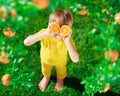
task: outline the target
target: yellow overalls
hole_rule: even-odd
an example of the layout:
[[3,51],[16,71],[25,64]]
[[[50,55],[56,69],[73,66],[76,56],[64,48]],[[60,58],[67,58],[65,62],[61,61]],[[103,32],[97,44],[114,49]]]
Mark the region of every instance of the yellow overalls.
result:
[[[51,70],[53,66],[55,66],[57,75],[58,80],[59,79],[63,79],[65,78],[67,74],[66,70],[67,58],[67,49],[66,45],[62,39],[56,39],[50,36],[48,36],[44,38],[41,41],[41,45],[40,54],[41,62],[42,72],[45,77],[50,77],[51,75]],[[71,44],[72,42],[73,47],[75,47],[75,46],[74,42],[72,38],[70,38]],[[42,32],[45,32],[46,30],[47,29],[43,29],[38,33],[36,34],[38,34]]]

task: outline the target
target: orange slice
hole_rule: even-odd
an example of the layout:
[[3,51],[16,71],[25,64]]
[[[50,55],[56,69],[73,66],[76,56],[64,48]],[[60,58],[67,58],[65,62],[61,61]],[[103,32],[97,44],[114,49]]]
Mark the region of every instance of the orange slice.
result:
[[114,18],[115,22],[119,24],[120,26],[120,12],[116,14]]
[[6,29],[3,30],[4,35],[8,37],[13,37],[15,34],[16,33],[12,31],[11,28],[8,27],[6,31]]
[[10,84],[10,82],[8,81],[2,81],[2,84],[5,86],[9,86]]
[[83,10],[82,10],[78,13],[81,15],[85,15],[90,11],[87,9]]
[[50,2],[49,0],[32,0],[33,4],[35,4],[35,6],[41,9],[45,9],[49,6]]
[[4,64],[8,64],[10,61],[8,57],[7,58],[7,53],[6,53],[3,51],[0,52],[1,53],[0,58],[0,62]]
[[68,36],[70,32],[71,29],[70,28],[68,25],[63,25],[60,29],[60,35],[64,36]]
[[9,86],[10,84],[9,79],[10,81],[10,74],[6,74],[2,76],[2,84],[6,86]]
[[55,22],[55,24],[54,22],[51,26],[50,24],[50,31],[53,33],[58,33],[60,29],[60,28],[59,24]]
[[16,17],[16,11],[17,10],[13,9],[9,12],[11,12],[12,17]]
[[5,58],[0,57],[0,62],[4,64],[8,64],[10,61],[7,57]]
[[110,59],[110,62],[116,62],[119,56],[119,52],[116,50],[109,49],[111,50],[109,51],[104,53],[104,55],[106,59]]
[[106,92],[110,89],[110,85],[108,83],[102,92],[104,93]]

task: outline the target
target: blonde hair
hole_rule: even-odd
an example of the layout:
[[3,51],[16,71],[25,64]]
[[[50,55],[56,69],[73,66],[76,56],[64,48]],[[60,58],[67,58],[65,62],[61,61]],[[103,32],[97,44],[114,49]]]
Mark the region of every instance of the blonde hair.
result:
[[56,22],[58,20],[59,21],[59,25],[62,26],[63,25],[67,25],[72,26],[73,20],[72,14],[67,10],[64,10],[61,9],[57,10],[51,14],[50,14],[49,18],[49,22]]

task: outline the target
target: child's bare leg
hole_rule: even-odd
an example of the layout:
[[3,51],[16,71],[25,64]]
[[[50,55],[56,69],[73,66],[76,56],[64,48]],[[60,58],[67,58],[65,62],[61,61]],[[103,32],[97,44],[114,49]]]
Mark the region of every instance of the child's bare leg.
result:
[[38,86],[41,91],[44,91],[46,88],[49,82],[50,78],[45,77],[44,76],[40,82],[39,82]]
[[64,79],[57,79],[56,85],[55,86],[55,90],[54,91],[58,92],[62,90],[64,86]]

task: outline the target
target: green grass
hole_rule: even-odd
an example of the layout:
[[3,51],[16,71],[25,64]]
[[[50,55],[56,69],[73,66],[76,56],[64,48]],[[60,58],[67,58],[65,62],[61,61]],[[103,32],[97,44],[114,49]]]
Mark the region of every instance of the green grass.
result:
[[[88,64],[92,64],[94,66],[100,59],[98,58],[101,58],[101,54],[96,52],[94,52],[89,48],[92,47],[93,42],[89,40],[85,31],[86,28],[92,25],[90,21],[92,18],[93,17],[90,18],[86,16],[82,17],[78,15],[72,15],[74,16],[73,31],[73,38],[76,44],[77,49],[80,55],[80,61],[77,63],[76,64],[71,61],[69,57],[67,67],[68,75],[66,79],[65,80],[65,86],[64,88],[60,93],[54,92],[55,81],[56,81],[55,69],[53,68],[52,72],[52,76],[50,82],[50,83],[45,91],[46,92],[41,92],[38,88],[37,86],[39,82],[42,77],[41,70],[40,58],[39,54],[40,46],[40,42],[38,42],[33,45],[28,47],[24,46],[24,49],[28,50],[28,52],[25,58],[19,66],[18,66],[20,70],[29,69],[24,72],[30,74],[34,73],[33,78],[32,76],[31,82],[33,85],[32,87],[28,88],[29,87],[26,88],[20,85],[13,88],[13,86],[6,87],[4,86],[0,83],[0,96],[81,96],[82,93],[84,89],[83,85],[80,84],[81,80],[83,80],[85,77],[90,75],[92,71],[93,70],[89,70],[88,65]],[[32,17],[28,22],[27,21],[28,25],[26,29],[20,29],[18,33],[17,31],[18,38],[19,37],[16,43],[22,43],[27,36],[31,34],[33,34],[39,31],[40,29],[45,28],[47,27],[48,21],[49,12],[41,11],[38,16]],[[4,73],[6,69],[11,67],[11,65],[2,65],[1,63],[0,68],[0,79]],[[118,93],[120,93],[119,89],[120,89],[119,87],[115,88],[117,86],[114,86],[111,91]],[[99,95],[101,94],[95,95],[98,96],[110,96],[108,91],[108,93]],[[17,81],[15,82],[19,82],[21,81]],[[114,94],[116,93],[112,93],[110,94]],[[114,95],[112,96],[116,96],[118,95]],[[94,62],[93,60],[94,58]]]

